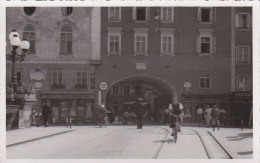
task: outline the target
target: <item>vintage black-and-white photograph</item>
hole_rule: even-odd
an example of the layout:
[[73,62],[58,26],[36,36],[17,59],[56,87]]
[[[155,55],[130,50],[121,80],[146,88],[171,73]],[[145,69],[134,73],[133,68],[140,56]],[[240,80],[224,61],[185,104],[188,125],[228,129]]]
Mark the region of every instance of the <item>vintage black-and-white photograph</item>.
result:
[[23,6],[19,7],[6,7],[6,159],[13,159],[253,159],[253,104],[252,96],[253,84],[252,7],[239,6],[225,7],[209,6],[185,7],[165,6],[89,7],[34,7]]

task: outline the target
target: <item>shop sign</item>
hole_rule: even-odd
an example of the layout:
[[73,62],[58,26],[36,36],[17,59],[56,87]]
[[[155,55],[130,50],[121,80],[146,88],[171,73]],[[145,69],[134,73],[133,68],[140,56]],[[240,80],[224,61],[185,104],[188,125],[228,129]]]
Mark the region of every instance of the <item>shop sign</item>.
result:
[[190,88],[191,87],[191,83],[187,82],[185,82],[184,85],[185,88]]
[[104,81],[102,82],[100,82],[99,86],[100,90],[105,91],[108,87],[108,83]]
[[241,97],[251,97],[252,95],[252,93],[250,92],[234,92],[234,96]]

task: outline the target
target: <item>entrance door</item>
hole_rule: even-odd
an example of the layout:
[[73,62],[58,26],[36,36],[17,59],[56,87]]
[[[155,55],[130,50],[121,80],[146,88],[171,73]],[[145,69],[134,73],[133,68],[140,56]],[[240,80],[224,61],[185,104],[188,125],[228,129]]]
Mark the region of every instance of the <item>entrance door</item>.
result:
[[68,112],[67,114],[68,106],[68,102],[66,101],[62,101],[60,104],[60,122],[61,120],[64,124],[66,121],[67,116]]
[[77,106],[77,117],[78,123],[84,123],[85,119],[85,101],[84,100],[80,100]]

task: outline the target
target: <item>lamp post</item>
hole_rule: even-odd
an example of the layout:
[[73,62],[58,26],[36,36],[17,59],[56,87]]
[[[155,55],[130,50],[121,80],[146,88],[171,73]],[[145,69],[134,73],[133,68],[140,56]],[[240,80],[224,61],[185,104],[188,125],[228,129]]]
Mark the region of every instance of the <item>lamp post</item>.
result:
[[[12,49],[11,54],[7,54],[7,60],[10,60],[12,64],[11,71],[11,85],[10,83],[11,91],[11,101],[14,101],[15,99],[15,95],[17,92],[17,82],[15,72],[15,65],[17,60],[21,61],[20,62],[24,61],[25,55],[25,54],[28,50],[30,46],[30,45],[29,41],[25,40],[21,40],[19,37],[19,33],[15,31],[17,30],[12,30],[12,31],[9,35],[10,45],[11,43]],[[17,53],[17,50],[19,46],[22,51],[22,53],[20,54]]]

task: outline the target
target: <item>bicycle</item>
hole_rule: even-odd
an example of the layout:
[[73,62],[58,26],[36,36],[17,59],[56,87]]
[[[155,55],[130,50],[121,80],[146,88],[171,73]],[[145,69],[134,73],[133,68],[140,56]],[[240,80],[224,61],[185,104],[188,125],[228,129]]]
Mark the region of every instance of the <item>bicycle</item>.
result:
[[[170,116],[176,117],[172,120],[170,127],[172,128],[172,132],[171,136],[175,137],[174,138],[174,142],[176,143],[177,141],[177,137],[179,125],[180,119],[179,121],[179,116],[171,113]],[[172,121],[176,120],[175,121],[175,122]]]

